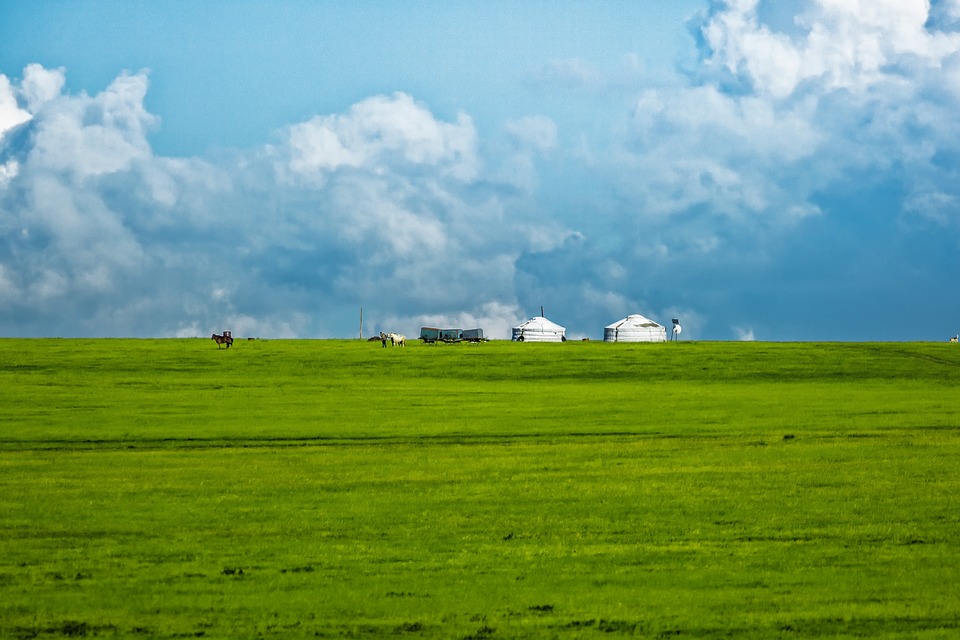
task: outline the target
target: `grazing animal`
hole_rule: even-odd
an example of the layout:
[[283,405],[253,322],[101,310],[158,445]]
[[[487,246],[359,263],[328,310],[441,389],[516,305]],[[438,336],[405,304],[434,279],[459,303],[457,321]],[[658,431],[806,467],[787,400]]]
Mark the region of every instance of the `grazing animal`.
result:
[[957,343],[960,339],[960,335],[949,338],[951,339],[948,341],[952,343]]
[[382,347],[386,348],[387,341],[389,340],[392,346],[405,346],[405,336],[395,333],[388,333],[380,332],[380,336]]
[[214,334],[210,338],[217,343],[218,350],[224,343],[228,349],[233,343],[233,339],[231,335],[225,333],[224,335]]

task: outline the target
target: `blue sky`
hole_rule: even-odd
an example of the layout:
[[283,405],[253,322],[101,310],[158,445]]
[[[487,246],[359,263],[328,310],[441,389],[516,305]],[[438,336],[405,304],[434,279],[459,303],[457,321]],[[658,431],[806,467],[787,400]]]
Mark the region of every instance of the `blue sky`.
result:
[[231,328],[238,337],[356,337],[361,305],[366,335],[381,329],[416,335],[420,325],[481,327],[494,338],[541,310],[576,337],[601,338],[606,324],[638,312],[666,324],[680,317],[686,338],[712,340],[944,340],[960,331],[960,265],[960,0],[800,0],[788,3],[767,0],[514,3],[502,2],[22,2],[0,0],[0,336],[200,336]]

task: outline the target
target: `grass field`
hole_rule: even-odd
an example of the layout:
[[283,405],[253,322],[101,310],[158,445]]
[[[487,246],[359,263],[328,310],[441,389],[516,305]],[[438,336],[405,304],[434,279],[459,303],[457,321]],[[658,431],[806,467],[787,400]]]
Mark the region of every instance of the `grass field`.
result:
[[209,340],[6,340],[0,340],[0,637],[245,638],[353,637],[358,638],[954,638],[960,636],[960,406],[960,347],[943,343],[737,343],[409,345],[405,350],[356,341],[241,341],[221,351]]

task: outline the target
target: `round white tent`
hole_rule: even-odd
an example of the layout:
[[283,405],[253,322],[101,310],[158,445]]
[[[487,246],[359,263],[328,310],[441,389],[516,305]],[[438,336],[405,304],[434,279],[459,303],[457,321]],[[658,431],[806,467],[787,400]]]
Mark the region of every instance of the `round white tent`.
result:
[[566,340],[565,333],[565,328],[552,322],[544,317],[534,317],[513,328],[512,341],[531,342],[561,342]]
[[666,332],[665,327],[639,314],[634,314],[607,326],[604,331],[604,341],[609,342],[666,342]]

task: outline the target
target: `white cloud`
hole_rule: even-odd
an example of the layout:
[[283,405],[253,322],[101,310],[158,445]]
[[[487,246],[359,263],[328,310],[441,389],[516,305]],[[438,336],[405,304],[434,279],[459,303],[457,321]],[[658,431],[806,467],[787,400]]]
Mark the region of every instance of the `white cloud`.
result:
[[[708,51],[703,70],[721,69],[749,83],[732,91],[723,74],[696,73],[692,83],[644,89],[636,103],[632,128],[611,155],[593,154],[594,163],[608,175],[617,176],[620,195],[633,205],[648,229],[661,229],[697,207],[705,210],[683,236],[685,246],[721,250],[727,245],[712,241],[713,229],[703,223],[707,214],[718,222],[721,216],[745,229],[760,223],[771,230],[788,229],[825,212],[817,199],[824,190],[854,174],[884,171],[894,163],[902,165],[896,178],[930,182],[923,174],[943,172],[931,164],[938,151],[960,143],[960,130],[953,115],[960,104],[960,34],[928,29],[928,5],[922,1],[885,0],[881,2],[820,0],[798,3],[792,30],[775,30],[761,20],[769,12],[758,0],[717,3],[701,29]],[[683,259],[687,253],[649,233],[673,260]],[[914,209],[933,211],[933,199],[913,197]],[[941,206],[935,219],[950,215]]]
[[521,190],[532,192],[538,187],[539,172],[537,163],[540,156],[555,152],[558,147],[558,139],[557,126],[553,120],[545,116],[530,116],[508,121],[503,125],[508,141],[503,150],[499,153],[500,159],[495,169],[496,180],[512,185]]
[[[810,292],[830,287],[820,274],[854,259],[861,236],[899,257],[915,239],[898,243],[899,232],[920,233],[934,225],[950,232],[960,227],[956,165],[960,128],[955,115],[960,105],[960,34],[932,27],[924,2],[808,2],[785,4],[745,0],[716,3],[703,22],[704,59],[683,81],[638,86],[631,120],[608,150],[591,141],[584,162],[589,171],[585,180],[605,181],[616,193],[602,215],[585,216],[581,230],[592,242],[618,247],[621,261],[644,282],[631,286],[619,282],[597,285],[592,301],[614,300],[626,285],[627,299],[641,299],[664,282],[678,283],[667,292],[686,298],[685,338],[712,329],[750,338],[754,328],[744,328],[758,313],[746,295],[721,314],[707,309],[717,289],[732,299],[739,288],[755,286],[768,269],[813,276],[798,275],[784,289],[802,281]],[[585,275],[559,287],[571,309],[583,298]],[[524,264],[544,289],[552,262]],[[603,251],[564,256],[586,272]]]
[[330,189],[334,209],[340,217],[338,223],[343,239],[369,252],[369,257],[375,260],[385,258],[391,261],[398,259],[421,259],[425,256],[444,254],[447,239],[445,226],[429,211],[415,211],[403,205],[403,201],[419,202],[424,194],[398,189],[393,185],[376,177],[355,177],[337,181]]
[[405,93],[396,93],[391,96],[376,96],[357,103],[344,115],[320,116],[291,127],[288,133],[285,149],[277,151],[287,160],[289,169],[296,175],[321,179],[324,173],[345,167],[378,171],[398,161],[412,165],[426,165],[437,168],[442,174],[466,181],[473,179],[478,169],[475,152],[476,134],[471,119],[461,113],[454,124],[437,121],[426,107]]
[[20,92],[27,104],[27,108],[31,113],[35,113],[46,103],[59,97],[65,83],[65,71],[62,67],[57,69],[47,69],[38,64],[29,64],[24,70],[23,80],[20,86]]
[[36,114],[34,139],[30,153],[30,164],[33,168],[70,175],[78,180],[127,170],[134,161],[150,158],[151,150],[145,134],[156,120],[144,108],[143,101],[148,85],[145,72],[136,75],[122,74],[103,92],[93,97],[82,96],[46,102]]
[[[363,303],[409,319],[426,312],[500,326],[514,301],[514,258],[538,231],[504,215],[511,198],[523,197],[515,185],[502,185],[483,175],[473,123],[465,114],[445,123],[407,94],[369,97],[341,113],[318,116],[284,130],[283,143],[212,159],[155,157],[146,135],[157,120],[144,109],[147,74],[123,74],[98,95],[60,95],[59,72],[30,67],[31,102],[36,108],[29,136],[18,138],[19,150],[4,166],[3,181],[18,188],[0,191],[0,227],[23,231],[0,238],[0,295],[41,320],[30,325],[29,332],[65,335],[203,335],[231,327],[237,334],[280,337],[338,334],[338,320]],[[552,123],[543,117],[518,121],[516,133],[532,148],[545,149],[555,144]]]
[[[804,81],[815,80],[829,90],[847,89],[859,92],[898,73],[890,67],[907,62],[918,63],[931,68],[939,68],[946,58],[960,50],[960,34],[927,30],[930,8],[929,0],[806,0],[795,20],[801,30],[799,35],[773,31],[758,19],[758,1],[741,1],[721,3],[720,8],[702,28],[702,34],[711,51],[706,65],[725,69],[729,73],[747,78],[758,93],[780,99],[791,96]],[[947,10],[953,15],[955,3]]]
[[31,119],[31,114],[18,106],[16,95],[8,77],[4,74],[0,74],[0,143],[3,143],[3,134],[7,131]]
[[713,86],[694,86],[645,90],[635,106],[633,131],[613,158],[613,165],[631,170],[622,174],[624,194],[638,203],[645,216],[654,218],[674,215],[701,204],[735,219],[744,215],[771,214],[790,222],[796,212],[814,210],[807,202],[791,200],[798,194],[785,192],[780,180],[818,153],[826,137],[814,121],[816,102],[804,100],[784,106],[758,97],[726,95]]
[[4,188],[8,184],[16,177],[19,172],[19,163],[15,160],[12,159],[0,165],[0,189]]
[[703,36],[713,51],[709,63],[721,66],[734,75],[745,73],[762,89],[778,97],[789,95],[805,74],[803,58],[787,36],[776,34],[757,23],[755,13],[757,1],[730,3],[726,11],[722,11],[702,28]]

